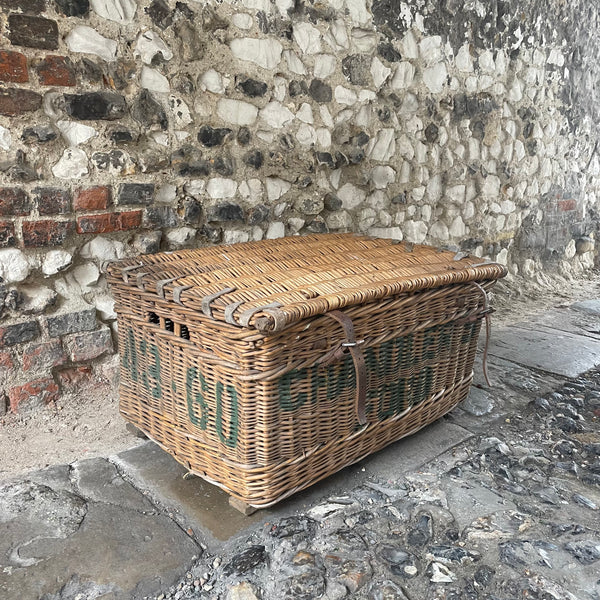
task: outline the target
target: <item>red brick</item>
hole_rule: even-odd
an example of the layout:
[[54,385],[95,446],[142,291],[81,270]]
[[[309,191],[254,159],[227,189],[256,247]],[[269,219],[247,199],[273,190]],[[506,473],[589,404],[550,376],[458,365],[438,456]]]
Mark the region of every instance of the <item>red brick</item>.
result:
[[564,212],[569,211],[575,210],[577,207],[577,203],[575,199],[562,199],[564,200],[559,200],[557,203],[559,210]]
[[0,188],[0,215],[7,216],[24,216],[30,213],[32,206],[29,196],[20,188]]
[[27,383],[22,386],[15,387],[9,390],[8,393],[10,408],[12,412],[17,412],[20,405],[26,401],[30,402],[47,404],[57,401],[59,397],[59,388],[52,378],[44,378]]
[[36,188],[33,192],[36,202],[39,214],[42,215],[48,215],[65,214],[70,212],[71,200],[70,191],[53,188]]
[[0,373],[3,370],[9,370],[14,368],[14,362],[12,356],[9,352],[0,352]]
[[0,248],[5,247],[11,247],[16,245],[16,237],[14,225],[12,222],[6,221],[0,221]]
[[80,234],[86,234],[93,233],[95,234],[129,230],[140,226],[142,219],[142,211],[130,211],[121,213],[105,213],[97,215],[92,215],[82,216],[77,219],[77,232]]
[[119,229],[123,231],[140,227],[142,220],[142,210],[136,211],[131,211],[120,213],[119,224]]
[[27,61],[26,56],[20,53],[4,50],[0,50],[0,81],[16,83],[24,83],[28,81]]
[[86,384],[92,383],[91,382],[93,375],[92,367],[88,365],[83,365],[81,366],[68,368],[57,372],[56,374],[60,388],[71,390],[79,389]]
[[74,334],[65,339],[69,352],[69,356],[72,362],[86,362],[97,358],[106,353],[111,353],[113,349],[112,337],[109,329],[105,327],[99,330]]
[[102,186],[79,190],[76,195],[74,201],[74,208],[76,211],[83,210],[102,210],[107,209],[111,201],[111,192],[110,188]]
[[42,99],[41,95],[29,90],[11,88],[6,89],[0,89],[0,115],[11,116],[17,116],[38,110],[41,107]]
[[37,344],[33,344],[26,347],[23,353],[23,371],[51,369],[53,367],[59,366],[65,363],[67,359],[66,355],[60,342],[56,340],[44,342]]
[[48,220],[44,221],[30,221],[23,223],[23,241],[24,247],[58,246],[64,243],[69,234],[74,230],[74,222],[70,221],[53,221]]
[[40,62],[35,67],[41,85],[48,86],[67,86],[71,87],[76,85],[77,81],[73,65],[69,58],[63,56],[49,55]]

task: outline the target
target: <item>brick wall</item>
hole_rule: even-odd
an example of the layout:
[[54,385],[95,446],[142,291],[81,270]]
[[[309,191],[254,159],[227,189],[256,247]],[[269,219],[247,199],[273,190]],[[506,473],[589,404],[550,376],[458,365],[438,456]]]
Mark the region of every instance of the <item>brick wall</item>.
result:
[[568,3],[506,0],[482,3],[344,0],[320,3],[260,0],[209,2],[170,0],[0,0],[0,411],[53,402],[63,391],[99,377],[115,360],[115,314],[103,272],[106,261],[155,251],[327,231],[351,231],[457,248],[508,264],[512,279],[544,270],[575,277],[594,266],[599,192],[597,57],[599,10],[583,0]]

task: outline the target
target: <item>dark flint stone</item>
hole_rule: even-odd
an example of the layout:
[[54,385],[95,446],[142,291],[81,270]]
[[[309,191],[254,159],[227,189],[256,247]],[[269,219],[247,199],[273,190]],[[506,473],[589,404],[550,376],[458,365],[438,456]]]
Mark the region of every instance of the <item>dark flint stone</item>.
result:
[[342,200],[336,195],[332,193],[327,193],[324,198],[324,207],[326,210],[334,212],[339,210],[342,208],[343,204]]
[[[270,208],[263,204],[258,204],[250,209],[247,214],[247,218],[246,220],[249,225],[257,225],[265,222],[269,219],[270,213]],[[287,537],[282,535],[283,536],[275,536],[278,537]]]
[[395,62],[400,61],[402,57],[398,51],[394,47],[391,43],[387,42],[382,42],[378,45],[377,49],[379,56],[380,56],[389,62]]
[[531,122],[529,122],[524,125],[523,130],[523,137],[526,138],[530,138],[533,133],[534,128],[534,124]]
[[[10,346],[27,342],[32,340],[38,336],[40,332],[37,321],[26,321],[28,322],[19,323],[12,325],[8,325],[3,328],[0,335],[0,346]],[[4,303],[6,302],[6,295],[4,301]]]
[[197,223],[200,219],[202,215],[202,206],[200,202],[192,198],[186,198],[183,204],[184,214],[184,220],[186,224],[192,224]]
[[484,123],[480,120],[476,120],[471,122],[469,126],[471,131],[474,138],[480,141],[484,140],[485,134],[485,128]]
[[58,49],[58,27],[55,21],[37,16],[33,16],[20,14],[11,14],[8,19],[8,23],[10,31],[8,35],[10,42],[14,45],[40,49],[53,50]]
[[50,337],[59,337],[64,335],[86,331],[90,331],[96,328],[96,308],[93,309],[47,317],[47,324]]
[[430,143],[434,143],[437,141],[439,134],[439,128],[434,123],[430,123],[426,128],[424,132],[426,140]]
[[371,83],[371,74],[370,70],[371,66],[371,57],[367,55],[356,54],[345,57],[342,61],[342,72],[347,79],[353,84],[359,86],[369,86]]
[[163,0],[154,0],[145,10],[155,24],[160,28],[164,30],[172,24],[173,18],[171,11],[167,3]]
[[537,153],[537,147],[538,143],[537,140],[531,139],[526,142],[526,147],[527,151],[530,156],[535,156]]
[[147,205],[153,202],[155,185],[153,184],[129,183],[123,183],[119,185],[117,205]]
[[379,554],[384,561],[391,565],[403,565],[411,562],[412,558],[410,553],[400,548],[390,545],[383,545],[379,550]]
[[362,131],[358,134],[358,135],[354,137],[352,141],[358,146],[361,147],[367,144],[370,139],[369,135]]
[[581,541],[567,543],[564,548],[571,553],[577,560],[583,564],[590,564],[600,559],[600,540],[585,540]]
[[389,107],[385,106],[377,110],[378,117],[381,122],[385,123],[389,121],[391,117],[391,112]]
[[181,2],[176,2],[175,9],[177,12],[189,20],[193,20],[195,16],[195,12],[185,3]]
[[214,147],[222,144],[225,139],[232,131],[230,128],[213,128],[208,125],[203,125],[200,129],[198,135],[198,139],[205,147]]
[[113,150],[109,152],[97,152],[92,155],[91,160],[99,170],[106,170],[110,168],[117,170],[122,170],[127,163],[128,157],[122,150]]
[[484,117],[499,107],[491,95],[483,93],[481,94],[468,96],[464,94],[459,94],[454,97],[453,108],[454,117],[459,119],[466,118]]
[[295,183],[296,183],[297,187],[302,188],[300,189],[305,189],[311,186],[313,182],[312,177],[308,176],[304,176],[298,178]]
[[331,168],[335,168],[335,164],[331,154],[327,152],[317,152],[316,155],[318,165],[321,166],[325,165]]
[[131,132],[127,130],[115,130],[110,133],[110,138],[114,143],[119,144],[131,142],[133,141],[133,136]]
[[414,546],[423,546],[431,540],[433,534],[432,527],[432,517],[423,513],[419,518],[415,527],[408,532],[407,539],[408,544]]
[[313,535],[316,530],[316,522],[308,517],[302,516],[290,516],[282,519],[270,529],[270,535],[279,539],[286,538],[301,534],[304,535]]
[[332,90],[330,86],[326,83],[319,79],[313,79],[310,84],[309,88],[309,92],[311,96],[315,101],[319,103],[324,103],[332,101]]
[[305,230],[311,233],[326,233],[329,231],[327,226],[325,222],[321,216],[316,217],[306,225]]
[[233,160],[230,156],[219,156],[214,161],[214,170],[219,174],[223,176],[230,176],[234,174],[235,168],[235,164]]
[[158,125],[163,130],[168,129],[168,118],[165,111],[158,101],[154,99],[151,93],[147,90],[142,90],[134,101],[131,111],[132,117],[145,128],[150,128],[154,125]]
[[219,222],[244,221],[244,213],[242,208],[238,204],[231,202],[219,202],[219,203],[209,208],[207,216],[208,221],[215,222]]
[[345,154],[348,160],[349,164],[359,164],[365,159],[365,154],[363,150],[354,148],[349,148]]
[[79,70],[83,80],[92,83],[98,83],[102,82],[103,78],[104,72],[101,66],[92,60],[86,57],[83,57],[80,62]]
[[566,433],[574,433],[581,432],[584,428],[577,422],[569,417],[556,417],[556,426]]
[[289,83],[288,89],[289,87],[289,93],[290,97],[296,97],[308,94],[308,90],[306,82],[302,81],[294,80]]
[[257,170],[263,165],[264,159],[262,152],[258,150],[254,150],[247,153],[244,157],[244,163],[252,167]]
[[126,116],[127,110],[125,99],[122,95],[111,92],[93,92],[81,94],[64,94],[66,111],[72,117],[79,120],[115,120]]
[[211,169],[211,165],[209,161],[201,159],[197,160],[192,160],[188,162],[178,162],[175,167],[178,175],[182,176],[197,177],[210,175]]
[[405,192],[395,195],[391,200],[392,204],[406,204],[407,200],[407,197]]
[[300,600],[313,600],[322,597],[325,591],[326,585],[325,578],[321,571],[313,568],[298,575],[294,575],[285,581],[286,594],[283,597],[287,599]]
[[89,11],[89,0],[54,0],[54,2],[58,12],[60,12],[66,16],[86,16]]
[[479,555],[468,551],[458,546],[450,546],[441,545],[437,546],[433,546],[429,548],[429,552],[437,559],[441,562],[461,563],[466,559],[475,560],[479,558]]
[[22,135],[23,141],[35,141],[41,143],[45,143],[56,139],[58,135],[50,125],[41,125],[37,126],[25,128]]
[[280,137],[280,144],[284,149],[289,150],[294,149],[295,147],[295,143],[293,137],[289,134],[285,134]]
[[241,127],[238,131],[236,138],[238,143],[243,146],[245,146],[249,144],[251,140],[251,135],[250,130],[246,127]]
[[222,229],[219,227],[215,227],[205,224],[204,224],[200,230],[200,234],[208,239],[211,243],[216,243],[220,242],[222,235]]
[[267,91],[268,87],[266,83],[250,78],[245,79],[245,80],[238,82],[236,87],[242,92],[246,95],[250,97],[260,97],[264,96]]
[[479,586],[483,587],[487,587],[491,582],[495,573],[494,569],[486,565],[482,565],[482,566],[478,568],[474,575],[474,580]]
[[256,545],[245,550],[237,555],[224,567],[223,572],[226,577],[233,574],[241,575],[261,565],[267,561],[268,557],[264,546],[260,545]]
[[176,210],[170,206],[153,206],[146,209],[145,214],[145,226],[154,227],[177,227],[179,224],[179,219]]

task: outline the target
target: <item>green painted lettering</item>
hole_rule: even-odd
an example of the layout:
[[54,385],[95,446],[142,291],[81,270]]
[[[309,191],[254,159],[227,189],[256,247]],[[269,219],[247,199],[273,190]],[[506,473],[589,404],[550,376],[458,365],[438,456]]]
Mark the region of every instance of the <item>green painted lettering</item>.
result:
[[[189,420],[195,425],[199,427],[203,430],[206,430],[208,418],[208,407],[201,392],[207,392],[208,387],[204,378],[194,366],[187,369],[186,378],[186,396]],[[201,391],[194,393],[193,389],[196,378],[200,380]],[[201,416],[199,419],[194,410],[195,404],[200,407]]]
[[231,448],[236,447],[238,439],[239,413],[238,412],[238,397],[237,392],[233,385],[227,385],[226,392],[230,399],[230,413],[229,434],[226,438],[223,425],[223,395],[224,387],[221,382],[217,382],[215,394],[216,398],[216,430],[219,437],[224,444]]

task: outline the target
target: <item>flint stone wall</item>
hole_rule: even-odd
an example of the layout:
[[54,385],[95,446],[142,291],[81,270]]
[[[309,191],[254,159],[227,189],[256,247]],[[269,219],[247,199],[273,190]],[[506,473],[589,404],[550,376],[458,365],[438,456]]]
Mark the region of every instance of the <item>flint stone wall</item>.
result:
[[598,143],[599,10],[587,1],[445,0],[337,0],[316,3],[287,0],[249,0],[201,3],[170,0],[0,0],[0,411],[56,401],[65,388],[102,377],[112,381],[119,363],[114,354],[114,309],[102,270],[105,261],[141,253],[325,231],[352,231],[461,249],[508,265],[513,278],[559,273],[568,279],[594,266],[600,165]]

